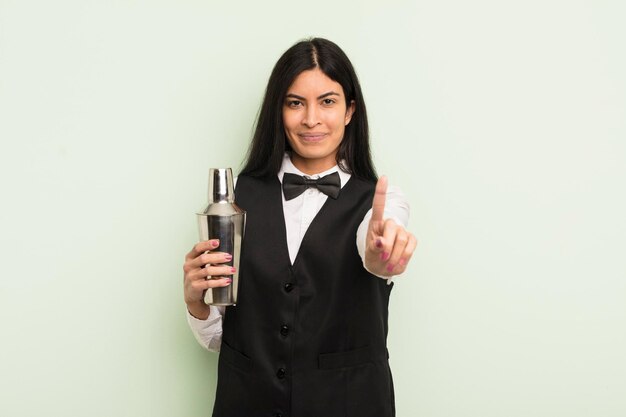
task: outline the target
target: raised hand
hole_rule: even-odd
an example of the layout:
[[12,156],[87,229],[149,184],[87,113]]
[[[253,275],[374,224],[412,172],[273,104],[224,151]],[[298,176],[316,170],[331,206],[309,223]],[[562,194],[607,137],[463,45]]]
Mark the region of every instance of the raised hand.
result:
[[[203,298],[204,291],[210,288],[227,286],[231,284],[231,279],[223,276],[230,276],[235,272],[235,268],[228,265],[220,265],[231,261],[232,255],[222,252],[213,252],[219,245],[219,241],[214,239],[197,243],[186,256],[183,268],[184,274],[184,299],[190,313],[197,318],[205,320],[209,315],[210,308],[204,303]],[[207,279],[212,276],[218,276],[221,278]]]
[[417,239],[403,227],[391,219],[384,220],[384,212],[387,190],[387,177],[381,176],[377,183],[372,205],[372,216],[369,223],[367,237],[365,256],[365,266],[372,273],[381,276],[391,276],[403,273],[417,245]]

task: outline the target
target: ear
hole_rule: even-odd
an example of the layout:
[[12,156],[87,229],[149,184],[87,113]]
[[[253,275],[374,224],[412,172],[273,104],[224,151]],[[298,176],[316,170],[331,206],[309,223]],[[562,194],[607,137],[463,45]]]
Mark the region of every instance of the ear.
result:
[[347,126],[350,122],[355,110],[355,102],[356,101],[352,100],[346,110],[345,118],[345,122],[344,125]]

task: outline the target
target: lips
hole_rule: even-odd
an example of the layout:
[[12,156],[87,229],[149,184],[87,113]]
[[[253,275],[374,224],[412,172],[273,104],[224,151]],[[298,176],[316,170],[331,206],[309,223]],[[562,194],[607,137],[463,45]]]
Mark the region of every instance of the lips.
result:
[[298,134],[298,135],[303,141],[310,142],[318,142],[324,139],[327,135],[326,133],[300,133],[302,134]]

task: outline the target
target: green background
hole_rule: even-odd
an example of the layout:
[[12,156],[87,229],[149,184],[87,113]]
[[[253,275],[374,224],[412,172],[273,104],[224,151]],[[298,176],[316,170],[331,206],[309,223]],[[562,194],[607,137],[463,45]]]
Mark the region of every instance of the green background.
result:
[[421,242],[407,273],[396,281],[391,303],[389,347],[396,388],[398,416],[443,417],[623,417],[626,413],[626,266],[625,262],[626,104],[625,3],[620,1],[361,1],[271,2],[179,1],[0,1],[0,175],[2,199],[0,222],[0,416],[197,417],[210,415],[214,394],[217,355],[203,351],[187,328],[182,292],[182,259],[197,239],[195,213],[205,203],[208,167],[240,166],[270,70],[280,54],[301,37],[316,35],[332,39],[348,53],[360,76],[370,117],[374,155],[378,170],[406,192],[412,207],[410,228]]

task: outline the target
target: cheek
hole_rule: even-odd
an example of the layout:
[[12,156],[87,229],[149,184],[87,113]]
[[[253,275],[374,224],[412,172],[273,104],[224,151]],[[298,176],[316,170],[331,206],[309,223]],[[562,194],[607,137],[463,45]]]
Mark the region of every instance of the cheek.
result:
[[284,123],[286,124],[290,122],[292,123],[295,121],[298,116],[299,111],[296,109],[292,109],[286,106],[282,109],[282,118]]
[[344,128],[345,126],[345,114],[338,112],[328,116],[327,123],[330,126],[332,126],[333,130],[340,130]]
[[282,117],[283,124],[286,130],[290,125],[290,119],[288,113],[283,112]]

